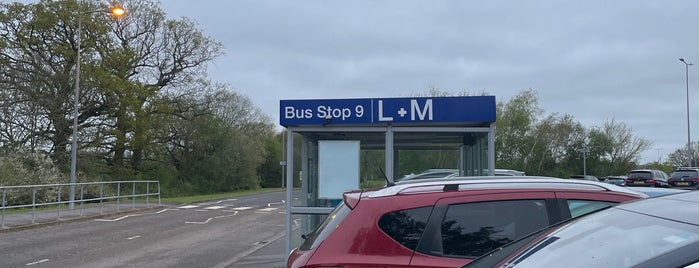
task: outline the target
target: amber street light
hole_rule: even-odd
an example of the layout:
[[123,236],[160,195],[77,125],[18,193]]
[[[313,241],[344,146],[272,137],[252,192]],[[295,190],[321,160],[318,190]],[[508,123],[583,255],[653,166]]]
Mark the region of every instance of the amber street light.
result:
[[74,101],[73,124],[73,130],[71,152],[70,190],[69,209],[73,209],[74,207],[76,175],[77,157],[77,146],[78,124],[79,92],[80,94],[80,68],[81,62],[80,58],[81,46],[81,37],[82,19],[84,15],[94,13],[108,13],[115,17],[120,17],[125,15],[125,11],[122,7],[114,6],[107,9],[103,9],[88,11],[83,11],[79,13],[78,21],[77,34],[76,68],[75,81]]

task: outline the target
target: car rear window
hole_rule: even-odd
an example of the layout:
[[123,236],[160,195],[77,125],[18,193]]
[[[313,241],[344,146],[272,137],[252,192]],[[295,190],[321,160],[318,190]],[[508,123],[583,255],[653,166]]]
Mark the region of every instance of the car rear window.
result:
[[639,178],[648,179],[652,178],[651,173],[649,172],[632,172],[628,174],[628,178],[634,178],[632,179]]
[[699,172],[692,170],[688,170],[684,171],[674,171],[676,172],[672,173],[671,178],[695,178],[699,177],[698,174]]
[[430,249],[430,254],[455,257],[477,257],[505,244],[522,237],[549,225],[549,218],[544,200],[509,200],[505,201],[480,202],[450,205],[441,225],[441,235],[437,236],[442,240]]
[[298,250],[309,250],[316,247],[332,233],[332,232],[347,216],[351,211],[344,203],[340,203],[323,221],[315,230],[310,233],[304,235],[304,241]]
[[391,212],[383,215],[378,221],[379,228],[396,241],[402,245],[412,250],[415,250],[421,237],[433,207],[420,207],[422,208],[417,208]]

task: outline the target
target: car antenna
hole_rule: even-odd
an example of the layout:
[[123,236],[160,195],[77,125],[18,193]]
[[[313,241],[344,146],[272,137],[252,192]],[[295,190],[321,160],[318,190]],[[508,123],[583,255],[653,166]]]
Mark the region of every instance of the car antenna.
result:
[[386,186],[388,187],[393,186],[396,184],[392,182],[390,182],[385,173],[381,167],[379,167],[379,169],[383,175],[386,182]]

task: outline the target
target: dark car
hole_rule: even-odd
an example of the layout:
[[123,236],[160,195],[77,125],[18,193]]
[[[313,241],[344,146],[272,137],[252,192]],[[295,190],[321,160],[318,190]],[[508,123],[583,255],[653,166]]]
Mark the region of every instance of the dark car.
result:
[[668,183],[673,187],[678,187],[682,188],[695,189],[699,188],[699,168],[678,168],[671,174],[669,180],[668,178]]
[[590,214],[550,228],[489,253],[463,267],[467,268],[502,267],[514,268],[521,267],[631,267],[647,268],[668,267],[699,267],[699,191],[688,191],[683,193],[633,201]]
[[304,235],[304,242],[291,252],[287,260],[287,267],[458,267],[489,251],[544,227],[622,202],[648,196],[644,194],[613,185],[595,182],[539,177],[514,176],[510,177],[472,177],[408,181],[378,189],[345,192],[341,203],[313,232]]
[[646,169],[640,169],[638,170],[632,170],[627,174],[626,185],[631,186],[636,186],[659,187],[671,187],[668,183],[668,175],[664,172],[660,170]]

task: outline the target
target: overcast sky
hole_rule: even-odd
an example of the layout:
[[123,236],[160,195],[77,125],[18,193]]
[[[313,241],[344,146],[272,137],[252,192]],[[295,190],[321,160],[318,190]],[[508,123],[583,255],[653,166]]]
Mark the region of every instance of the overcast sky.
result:
[[[208,69],[213,80],[229,83],[235,91],[247,96],[278,124],[279,99],[295,99],[408,97],[435,88],[454,93],[469,92],[473,94],[484,92],[495,95],[498,102],[507,101],[525,89],[533,89],[538,93],[540,106],[546,114],[567,113],[587,127],[600,126],[606,121],[614,119],[631,127],[635,135],[655,142],[653,147],[642,154],[642,162],[655,161],[686,145],[687,137],[685,66],[678,58],[699,63],[699,0],[666,1],[624,0],[546,1],[399,0],[391,1],[366,0],[338,1],[269,1],[255,0],[215,1],[163,0],[161,5],[170,18],[187,17],[196,21],[206,34],[223,43],[226,54]],[[690,65],[689,76],[691,133],[695,142],[699,136],[699,105],[694,105],[699,97],[699,70]]]

